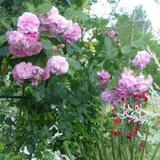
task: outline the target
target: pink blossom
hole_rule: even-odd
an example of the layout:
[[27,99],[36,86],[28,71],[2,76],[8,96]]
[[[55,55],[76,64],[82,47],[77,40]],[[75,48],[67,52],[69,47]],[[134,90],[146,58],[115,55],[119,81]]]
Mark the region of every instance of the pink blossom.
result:
[[33,33],[27,32],[29,33],[24,33],[24,36],[27,42],[31,44],[34,42],[37,42],[39,39],[39,32],[35,32]]
[[27,56],[30,56],[39,54],[40,52],[43,48],[43,46],[41,42],[35,42],[29,47],[31,48],[27,48],[26,53]]
[[148,75],[146,79],[145,78],[143,75],[141,75],[137,77],[137,87],[138,85],[137,89],[138,93],[142,93],[147,91],[152,85],[153,81],[153,79],[151,75]]
[[119,95],[124,96],[128,96],[136,94],[141,94],[139,93],[145,92],[152,86],[152,82],[153,80],[151,76],[149,75],[145,80],[145,77],[143,75],[137,76],[134,75],[132,70],[128,69],[125,69],[123,73],[121,75],[118,81],[117,87],[116,88],[119,94]]
[[132,62],[135,67],[140,69],[144,69],[149,62],[150,62],[151,56],[148,52],[144,50],[145,51],[141,51],[137,52],[137,54],[133,60]]
[[117,92],[115,89],[107,89],[101,93],[101,97],[104,102],[112,104],[113,103],[119,99]]
[[81,29],[79,24],[77,23],[73,23],[63,34],[62,39],[68,43],[72,43],[78,40],[81,36]]
[[64,19],[66,18],[60,15],[58,15],[54,17],[52,21],[52,24],[51,22],[49,28],[49,32],[50,32],[52,37],[60,36],[58,35],[61,34],[66,31],[68,26],[70,22],[71,21],[69,21],[66,19]]
[[64,33],[62,32],[66,31],[67,28],[70,22],[71,21],[69,21],[64,17],[60,15],[59,16],[58,10],[54,7],[52,7],[52,8],[49,12],[41,14],[40,14],[39,18],[40,18],[41,25],[40,28],[42,31],[48,31],[50,32],[52,37],[54,37],[59,36],[57,35]]
[[24,62],[20,62],[22,63],[17,64],[14,68],[12,72],[13,74],[13,78],[16,80],[17,84],[21,84],[25,81],[23,80],[30,80],[35,87],[36,84],[37,86],[39,82],[43,80],[47,80],[49,77],[49,73],[48,69],[44,69],[40,67],[32,65],[32,63],[28,62],[29,63]]
[[125,137],[128,139],[131,139],[132,137],[132,133],[127,133]]
[[56,37],[58,36],[62,37],[62,39],[68,43],[72,43],[80,38],[81,34],[81,29],[78,23],[74,23],[70,20],[68,20],[64,17],[59,14],[57,8],[56,8],[53,6],[51,10],[49,12],[45,13],[39,15],[40,23],[40,30],[43,31],[49,31],[52,37]]
[[43,48],[43,46],[41,42],[38,42],[39,34],[40,33],[22,33],[18,31],[10,31],[12,32],[7,32],[6,35],[7,39],[9,43],[10,44],[9,49],[11,53],[12,54],[16,57],[23,57],[35,55],[40,53],[40,52]]
[[10,31],[12,32],[8,32],[6,33],[6,37],[7,39],[9,44],[12,45],[20,45],[23,41],[24,37],[23,33],[16,31]]
[[53,56],[50,58],[49,59],[47,63],[47,67],[51,73],[53,73],[57,75],[63,74],[67,72],[69,67],[69,66],[68,62],[67,62],[65,57],[59,56]]
[[47,72],[47,70],[37,66],[35,66],[35,72],[31,80],[32,81],[32,85],[34,86],[38,85],[39,81],[46,80],[49,78],[49,72]]
[[113,30],[106,32],[106,35],[112,38],[113,40],[115,38],[117,33]]
[[110,75],[108,71],[105,71],[103,68],[102,70],[97,72],[97,78],[106,79],[104,80],[109,80],[110,79]]
[[97,78],[101,80],[98,82],[97,82],[96,86],[101,89],[104,89],[108,83],[110,78],[110,76],[109,72],[108,72],[103,69],[103,70],[97,72]]
[[18,25],[18,31],[25,33],[31,32],[29,33],[34,33],[39,31],[40,22],[38,18],[35,14],[29,12],[25,12],[19,17],[17,27]]
[[96,83],[96,85],[98,88],[103,90],[103,88],[104,90],[107,84],[108,84],[108,80],[104,80],[106,79],[102,80],[101,80]]
[[22,62],[18,64],[14,67],[14,68],[12,72],[13,73],[13,77],[17,82],[17,84],[19,84],[23,83],[24,80],[31,79],[36,72],[35,67],[29,62],[30,63]]
[[39,54],[43,47],[43,45],[39,42],[35,42],[31,45],[29,45],[25,47],[25,45],[21,44],[23,45],[18,46],[10,45],[9,48],[10,52],[16,57],[22,57],[31,56]]
[[46,68],[48,67],[44,68],[43,79],[43,80],[47,80],[50,76],[50,73],[48,68]]
[[43,31],[48,31],[49,30],[49,26],[52,21],[52,17],[54,17],[58,15],[59,15],[59,13],[56,7],[53,6],[51,10],[49,12],[45,13],[39,15],[40,23],[40,29]]

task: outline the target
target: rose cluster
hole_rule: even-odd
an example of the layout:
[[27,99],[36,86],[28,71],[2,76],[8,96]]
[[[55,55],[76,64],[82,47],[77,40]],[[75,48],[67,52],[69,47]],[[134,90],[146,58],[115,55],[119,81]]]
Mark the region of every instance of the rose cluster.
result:
[[[32,13],[28,12],[23,13],[18,19],[17,30],[15,31],[11,31],[6,33],[6,35],[9,45],[9,49],[11,53],[12,54],[16,57],[25,57],[35,55],[40,53],[43,48],[43,46],[41,42],[39,42],[40,34],[41,31],[46,31],[50,32],[51,36],[54,37],[60,37],[63,41],[68,43],[72,43],[76,41],[80,38],[81,34],[81,29],[78,23],[74,23],[70,20],[68,20],[64,17],[60,15],[56,7],[53,6],[51,10],[49,12],[40,14],[38,16]],[[38,85],[39,82],[43,80],[47,80],[49,78],[50,74],[60,75],[65,73],[68,71],[69,65],[65,57],[58,55],[57,56],[53,56],[49,58],[45,68],[42,68],[38,66],[36,66],[29,62],[28,63],[23,61],[15,66],[12,72],[13,73],[13,77],[19,85],[23,83],[26,80],[31,81],[32,85]],[[58,45],[57,49],[58,48],[62,48],[65,46],[63,45]]]
[[42,31],[46,31],[50,32],[50,33],[52,37],[56,37],[59,36],[63,41],[68,43],[72,43],[76,41],[80,38],[81,34],[81,29],[78,23],[74,23],[70,20],[68,20],[64,17],[60,15],[57,9],[53,6],[51,10],[49,12],[45,13],[39,15],[40,23],[41,21],[40,30]]
[[141,93],[145,92],[152,86],[152,82],[153,80],[151,75],[147,75],[149,76],[145,79],[146,78],[142,75],[140,75],[138,76],[134,75],[133,71],[129,69],[124,69],[123,73],[121,75],[115,88],[111,89],[107,89],[101,93],[102,100],[107,103],[113,104],[116,100],[117,101],[122,97],[129,97],[135,95],[137,95]]
[[23,80],[30,80],[32,83],[32,85],[38,85],[38,82],[42,80],[45,80],[49,78],[49,71],[47,69],[43,69],[37,66],[35,66],[31,63],[30,62],[26,63],[27,62],[22,62],[18,64],[14,67],[14,68],[12,72],[13,74],[13,78],[16,80],[17,84],[21,84],[25,81]]
[[57,36],[61,38],[63,42],[72,43],[78,40],[81,36],[81,29],[79,24],[77,23],[73,23],[73,21],[72,20],[68,20],[64,17],[60,15],[56,7],[53,6],[51,10],[49,12],[41,14],[38,16],[32,13],[28,12],[23,13],[18,19],[17,30],[8,32],[6,34],[7,39],[10,46],[9,47],[10,52],[16,57],[23,57],[35,55],[40,53],[43,48],[43,47],[42,43],[38,41],[40,37],[40,32],[43,31],[49,31],[52,37],[57,37]]
[[9,47],[10,52],[16,57],[23,57],[30,56],[38,54],[42,50],[43,46],[41,42],[37,41],[39,40],[39,30],[40,22],[38,18],[35,14],[28,12],[26,12],[21,15],[18,20],[17,31],[11,31],[6,33],[7,39],[10,46]]
[[36,66],[35,66],[31,63],[30,62],[26,63],[27,62],[22,62],[16,65],[13,70],[12,73],[13,73],[13,77],[19,85],[23,83],[25,79],[26,80],[30,80],[34,86],[37,85],[38,85],[39,81],[46,80],[49,78],[51,73],[55,74],[56,75],[60,75],[66,73],[68,70],[69,66],[68,62],[67,62],[65,57],[59,56],[54,56],[50,57],[47,63],[47,65],[44,69],[40,67]]

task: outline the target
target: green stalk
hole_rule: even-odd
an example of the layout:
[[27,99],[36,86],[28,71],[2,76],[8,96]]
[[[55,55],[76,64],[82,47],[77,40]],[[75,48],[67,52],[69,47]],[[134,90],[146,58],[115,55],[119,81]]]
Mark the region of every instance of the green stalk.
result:
[[133,155],[134,151],[134,147],[135,143],[134,144],[135,141],[135,137],[132,141],[131,150],[131,160],[135,159],[133,157],[134,153]]
[[[116,160],[114,150],[114,146],[113,142],[111,142],[112,146],[112,154],[113,160]],[[112,139],[113,141],[113,138]]]
[[101,145],[103,153],[103,158],[106,159],[107,157],[107,156],[104,143],[103,136],[101,132],[100,135]]
[[119,152],[120,160],[122,160],[121,149],[121,138],[118,138],[118,142],[119,146],[118,144]]
[[160,146],[160,143],[159,143],[156,148],[153,155],[152,156],[150,160],[154,160],[156,154]]
[[140,160],[143,160],[144,156],[144,152],[146,145],[147,137],[148,139],[148,134],[146,134],[145,140],[144,147],[141,154]]

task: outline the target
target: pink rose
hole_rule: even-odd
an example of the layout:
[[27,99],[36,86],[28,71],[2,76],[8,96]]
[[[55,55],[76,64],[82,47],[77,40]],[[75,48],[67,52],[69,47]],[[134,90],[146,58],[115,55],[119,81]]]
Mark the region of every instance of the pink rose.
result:
[[107,89],[101,93],[101,97],[104,102],[111,104],[117,101],[119,98],[117,94],[117,91],[114,89]]
[[132,62],[135,67],[140,69],[144,69],[149,62],[150,62],[151,56],[148,52],[144,50],[145,51],[138,51],[136,56],[135,57]]
[[38,18],[35,14],[29,12],[25,12],[19,17],[17,27],[18,25],[18,31],[25,33],[31,32],[30,33],[38,32],[39,30],[40,22]]
[[35,73],[36,71],[34,66],[29,62],[30,63],[22,62],[18,64],[14,67],[14,68],[12,72],[13,73],[13,77],[17,82],[19,84],[23,83],[24,80],[31,79]]
[[116,37],[117,33],[113,30],[106,32],[106,35],[112,38],[113,39]]
[[63,74],[67,72],[69,67],[69,66],[68,62],[67,62],[65,57],[59,56],[53,56],[50,58],[49,59],[47,63],[47,67],[51,73],[53,73],[57,75]]
[[132,70],[128,69],[125,69],[123,73],[121,75],[118,81],[117,87],[116,88],[119,93],[119,95],[124,96],[122,95],[127,96],[128,96],[136,94],[139,94],[143,92],[146,92],[152,85],[153,80],[151,76],[149,75],[146,80],[145,77],[143,75],[137,76],[134,75]]
[[81,29],[79,24],[77,23],[72,23],[64,33],[63,32],[62,39],[68,43],[72,43],[78,40],[81,36]]
[[99,80],[96,85],[98,88],[103,89],[105,88],[109,81],[110,77],[110,76],[109,72],[104,70],[103,68],[102,70],[97,72],[97,77]]

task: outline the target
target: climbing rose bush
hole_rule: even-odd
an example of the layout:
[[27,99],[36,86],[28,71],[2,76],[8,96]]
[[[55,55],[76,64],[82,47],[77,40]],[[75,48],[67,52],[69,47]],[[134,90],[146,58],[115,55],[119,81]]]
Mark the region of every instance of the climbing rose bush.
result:
[[[11,85],[11,91],[14,91],[14,95],[19,98],[11,105],[16,106],[14,111],[17,111],[17,117],[13,117],[13,122],[8,128],[14,129],[11,132],[11,145],[6,144],[7,151],[22,153],[24,152],[26,159],[31,159],[37,156],[38,159],[52,159],[49,154],[57,148],[64,152],[71,153],[75,155],[68,154],[73,159],[85,159],[85,157],[90,157],[96,159],[102,155],[102,159],[113,159],[108,154],[116,153],[115,159],[120,157],[120,152],[124,150],[124,157],[127,152],[126,148],[134,148],[133,153],[135,153],[141,139],[140,135],[144,134],[143,128],[147,128],[144,124],[145,121],[144,114],[141,110],[146,106],[149,98],[148,90],[152,85],[152,78],[150,75],[146,76],[137,73],[128,68],[123,69],[123,64],[127,65],[126,58],[131,54],[125,54],[121,44],[126,48],[124,43],[120,41],[120,31],[106,28],[106,20],[90,18],[85,12],[81,15],[80,9],[75,10],[76,6],[68,8],[59,7],[66,17],[72,17],[77,20],[80,24],[62,16],[59,12],[57,8],[53,6],[50,11],[46,12],[46,8],[44,6],[45,14],[38,11],[44,8],[42,4],[41,7],[36,6],[35,11],[40,14],[34,14],[30,12],[23,13],[18,19],[17,29],[6,33],[10,51],[12,55],[7,57],[11,62],[9,65],[9,71],[13,68],[12,72],[13,78],[19,86],[6,82],[5,83]],[[135,67],[142,70],[150,61],[144,55],[140,56],[139,51],[132,63]],[[121,72],[115,83],[115,74],[121,71]],[[84,26],[82,39],[81,36],[82,29],[80,25]],[[88,34],[91,30],[92,34],[85,38],[85,34]],[[81,39],[77,44],[71,44],[78,40]],[[90,150],[99,148],[97,152]],[[98,70],[104,67],[108,70]],[[19,130],[22,134],[19,140]],[[9,80],[10,74],[5,80]],[[46,155],[51,158],[42,157]],[[29,155],[25,153],[28,150]],[[100,97],[97,96],[101,92]],[[60,148],[58,144],[62,144]],[[86,156],[82,155],[86,152]],[[130,159],[126,157],[124,159]]]
[[[42,43],[38,41],[40,37],[40,32],[44,31],[48,31],[54,39],[58,36],[62,39],[62,41],[69,43],[72,43],[76,41],[80,38],[81,34],[81,29],[79,24],[78,23],[74,23],[70,20],[68,20],[64,17],[60,15],[56,7],[53,6],[51,10],[49,12],[40,14],[38,16],[32,13],[28,12],[23,13],[18,19],[17,30],[18,31],[11,31],[6,33],[6,35],[9,45],[9,49],[11,53],[12,54],[16,57],[20,58],[23,57],[32,56],[40,53],[43,48],[43,44]],[[39,81],[46,80],[49,78],[51,72],[52,73],[58,75],[64,74],[68,71],[69,65],[65,57],[58,55],[57,56],[53,56],[49,58],[46,66],[44,69],[38,66],[34,66],[32,63],[20,62],[22,63],[16,65],[13,70],[12,72],[13,74],[13,78],[16,80],[17,84],[21,84],[26,80],[30,80],[32,83],[32,85],[38,85]],[[64,48],[65,45],[60,44],[58,48]]]
[[[147,102],[149,97],[147,93],[150,87],[151,88],[152,87],[153,79],[151,75],[148,75],[145,79],[145,76],[141,73],[138,75],[134,73],[131,69],[127,68],[126,67],[119,77],[117,82],[114,87],[109,89],[107,88],[101,93],[101,97],[104,102],[111,105],[112,107],[112,116],[113,116],[112,120],[113,128],[111,128],[111,136],[114,136],[123,137],[127,139],[130,139],[135,136],[141,131],[141,127],[146,123],[145,119],[143,117],[143,112],[141,109],[143,108],[143,104]],[[138,57],[144,54],[148,54],[149,53],[139,52],[138,51],[138,55],[135,57]],[[98,72],[99,76],[105,77],[103,72]],[[140,58],[141,62],[139,60],[139,63],[143,65],[144,61]],[[150,61],[147,61],[146,65]]]
[[145,51],[138,51],[136,56],[135,57],[132,62],[135,67],[142,70],[145,68],[150,61],[151,57],[150,53],[148,53],[148,52],[144,50]]

